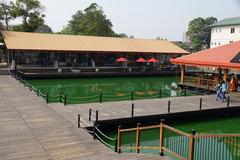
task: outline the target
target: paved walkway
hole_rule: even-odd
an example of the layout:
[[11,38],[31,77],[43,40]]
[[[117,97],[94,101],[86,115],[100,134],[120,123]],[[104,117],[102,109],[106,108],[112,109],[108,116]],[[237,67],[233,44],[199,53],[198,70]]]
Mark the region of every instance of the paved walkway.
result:
[[[77,160],[96,160],[100,159],[107,160],[121,160],[126,159],[135,160],[160,159],[164,160],[169,158],[149,154],[145,155],[139,154],[126,154],[128,153],[118,154],[113,152],[97,140],[93,141],[91,136],[81,129],[76,128],[75,113],[79,111],[72,108],[75,106],[69,106],[65,107],[60,104],[47,105],[42,98],[35,95],[15,80],[9,76],[0,76],[0,160]],[[81,106],[76,107],[80,109]]]

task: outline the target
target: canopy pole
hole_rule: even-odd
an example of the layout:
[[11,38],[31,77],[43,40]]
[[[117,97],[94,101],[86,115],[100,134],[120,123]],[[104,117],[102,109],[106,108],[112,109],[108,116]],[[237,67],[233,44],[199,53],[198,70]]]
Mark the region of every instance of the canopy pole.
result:
[[181,65],[181,78],[180,83],[183,84],[184,83],[184,79],[185,69],[185,65]]

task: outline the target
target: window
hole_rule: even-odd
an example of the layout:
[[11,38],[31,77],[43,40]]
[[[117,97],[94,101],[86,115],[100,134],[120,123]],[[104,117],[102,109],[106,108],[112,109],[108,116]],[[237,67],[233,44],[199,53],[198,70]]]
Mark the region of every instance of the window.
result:
[[235,28],[231,28],[230,34],[231,33],[235,33]]

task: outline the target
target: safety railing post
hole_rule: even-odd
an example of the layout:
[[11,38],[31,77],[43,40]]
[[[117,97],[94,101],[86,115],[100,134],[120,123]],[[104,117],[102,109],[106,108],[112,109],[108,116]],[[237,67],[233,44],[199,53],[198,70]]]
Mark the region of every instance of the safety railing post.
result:
[[163,150],[164,142],[164,129],[163,124],[164,126],[165,120],[163,119],[161,119],[160,126],[160,152],[159,150],[160,156],[164,156]]
[[195,143],[195,139],[194,135],[196,134],[196,130],[192,129],[191,132],[191,134],[189,138],[189,155],[188,160],[194,160],[194,153]]
[[139,128],[141,124],[139,123],[137,123],[136,136],[136,153],[139,153],[140,151],[140,129]]
[[67,105],[67,95],[65,93],[64,98],[64,105]]
[[134,103],[132,103],[131,113],[131,117],[134,117]]
[[89,121],[91,121],[91,119],[92,109],[90,107],[89,112]]
[[96,116],[95,121],[98,122],[98,117],[99,119],[98,114],[98,110],[96,110]]
[[227,99],[227,107],[230,107],[230,96],[228,96]]
[[168,113],[170,113],[171,107],[170,109],[171,105],[171,101],[169,99],[168,104]]
[[117,152],[120,153],[121,153],[121,133],[120,129],[121,131],[121,126],[118,126],[118,133],[117,146]]
[[133,102],[134,98],[134,92],[132,90],[131,95],[131,99]]
[[81,126],[80,123],[81,119],[80,118],[80,114],[78,114],[78,128],[82,127]]
[[102,93],[100,93],[99,98],[99,102],[102,103]]
[[202,110],[202,98],[200,98],[199,109],[200,110]]
[[159,93],[159,99],[162,98],[162,90],[160,88]]
[[49,95],[47,91],[46,96],[46,103],[49,103]]

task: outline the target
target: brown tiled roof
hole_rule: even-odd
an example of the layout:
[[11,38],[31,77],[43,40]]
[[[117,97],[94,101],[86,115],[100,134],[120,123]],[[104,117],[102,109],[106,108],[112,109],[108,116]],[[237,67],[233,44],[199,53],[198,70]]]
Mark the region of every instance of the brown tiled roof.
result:
[[170,42],[165,40],[157,40],[135,39],[120,38],[104,37],[88,36],[68,35],[53,34],[35,33],[18,32],[6,31],[2,31],[2,36],[3,34],[5,44],[7,49],[20,50],[36,50],[45,51],[43,50],[50,51],[71,51],[82,52],[86,51],[93,52],[117,52],[150,53],[170,53],[187,54],[188,52],[184,50]]

